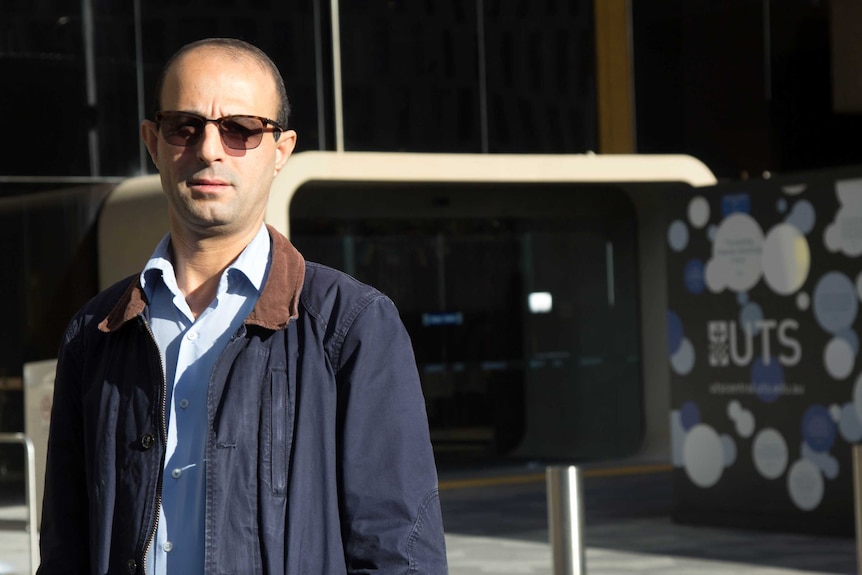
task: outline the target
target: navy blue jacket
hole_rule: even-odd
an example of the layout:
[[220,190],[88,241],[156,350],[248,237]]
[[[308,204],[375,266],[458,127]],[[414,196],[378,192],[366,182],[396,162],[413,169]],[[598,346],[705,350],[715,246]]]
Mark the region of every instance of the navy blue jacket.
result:
[[[305,261],[287,239],[271,229],[273,258],[267,282],[255,307],[216,362],[208,393],[209,426],[206,450],[206,575],[420,574],[443,575],[447,570],[436,474],[423,399],[410,340],[392,302],[381,293],[337,271]],[[72,320],[60,348],[49,439],[41,536],[42,574],[145,574],[144,558],[154,538],[163,473],[165,446],[165,381],[159,351],[143,315],[147,301],[135,276],[112,286],[89,302]]]

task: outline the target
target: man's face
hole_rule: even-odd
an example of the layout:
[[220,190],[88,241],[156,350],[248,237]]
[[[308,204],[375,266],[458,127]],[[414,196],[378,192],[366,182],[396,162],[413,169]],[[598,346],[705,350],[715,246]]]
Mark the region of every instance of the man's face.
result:
[[[168,197],[172,232],[201,237],[250,233],[257,230],[262,222],[273,178],[283,166],[295,146],[296,133],[291,130],[282,133],[277,142],[269,131],[264,133],[260,146],[250,150],[235,150],[224,145],[216,123],[206,123],[203,135],[197,143],[186,147],[169,144],[160,134],[154,122],[145,120],[142,126],[142,134],[151,156],[160,173],[163,190]],[[164,80],[160,104],[161,110],[191,112],[212,119],[230,115],[252,115],[276,119],[279,103],[274,80],[257,62],[247,57],[234,58],[216,49],[204,47],[186,54],[173,64]]]

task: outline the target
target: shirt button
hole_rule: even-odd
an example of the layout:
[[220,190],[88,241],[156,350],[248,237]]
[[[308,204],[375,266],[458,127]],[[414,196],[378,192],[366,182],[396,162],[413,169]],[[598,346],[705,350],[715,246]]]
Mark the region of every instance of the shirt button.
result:
[[174,479],[176,479],[180,478],[182,474],[182,470],[179,468],[175,468],[177,469],[172,470],[171,475]]
[[198,337],[198,336],[197,332],[192,331],[187,334],[187,339],[191,341],[195,341]]
[[173,544],[169,541],[168,541],[164,543],[163,548],[163,549],[166,553],[171,551],[173,548]]
[[149,434],[144,434],[141,439],[141,444],[142,448],[146,450],[152,447],[154,443],[154,439],[153,435]]
[[190,402],[186,399],[181,399],[183,400],[180,400],[179,404],[182,409],[186,409],[188,407],[189,403]]

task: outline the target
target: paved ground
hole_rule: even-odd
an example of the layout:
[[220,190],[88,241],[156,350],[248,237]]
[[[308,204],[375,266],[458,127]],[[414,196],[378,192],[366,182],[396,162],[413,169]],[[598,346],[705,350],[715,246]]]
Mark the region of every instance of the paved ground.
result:
[[[584,479],[586,572],[592,575],[707,575],[730,574],[735,575],[856,574],[855,541],[851,538],[834,538],[684,526],[670,522],[670,478],[667,472]],[[496,469],[473,472],[441,472],[441,488],[451,575],[552,575],[547,525],[545,488],[541,469]],[[28,573],[28,536],[24,529],[25,506],[7,498],[0,501],[0,575]]]
[[[739,575],[856,574],[855,541],[851,538],[809,536],[698,527],[675,524],[670,519],[672,499],[670,473],[665,472],[584,478],[585,552],[586,573],[593,575],[657,575],[728,574]],[[498,481],[497,485],[470,487],[471,481],[456,474],[454,478],[441,473],[442,496],[451,575],[549,575],[553,574],[548,539],[546,494],[542,470],[518,471],[488,476],[489,482]],[[515,483],[504,484],[506,475]]]
[[23,503],[23,490],[13,489],[14,493],[0,492],[0,575],[12,574],[17,575],[24,575],[29,573],[29,534],[25,531],[26,527],[27,508]]

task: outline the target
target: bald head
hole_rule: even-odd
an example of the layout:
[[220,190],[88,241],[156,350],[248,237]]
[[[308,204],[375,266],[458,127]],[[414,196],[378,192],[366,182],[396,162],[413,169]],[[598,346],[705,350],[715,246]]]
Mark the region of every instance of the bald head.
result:
[[195,51],[209,51],[220,56],[238,60],[246,60],[257,65],[272,78],[279,103],[276,120],[282,127],[287,127],[290,110],[289,102],[283,78],[274,62],[260,49],[244,41],[230,38],[209,38],[187,44],[174,53],[166,63],[158,79],[155,90],[155,111],[161,110],[162,93],[166,77],[177,62],[185,56]]

